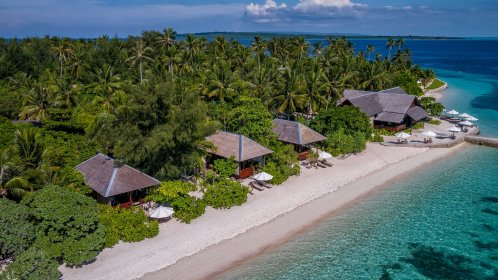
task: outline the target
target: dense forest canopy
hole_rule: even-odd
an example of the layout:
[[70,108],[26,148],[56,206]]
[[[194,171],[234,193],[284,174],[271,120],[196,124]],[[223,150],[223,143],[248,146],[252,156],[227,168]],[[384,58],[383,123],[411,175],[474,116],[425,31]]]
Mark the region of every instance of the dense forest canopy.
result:
[[[212,41],[192,35],[186,36],[184,40],[177,40],[175,31],[168,27],[163,32],[146,31],[139,37],[130,37],[125,40],[105,36],[95,39],[75,39],[53,37],[0,40],[0,115],[5,118],[2,122],[2,164],[9,166],[1,179],[3,189],[20,192],[24,189],[34,190],[48,183],[71,185],[84,190],[82,179],[72,167],[99,151],[136,167],[160,179],[172,179],[192,171],[201,164],[200,159],[205,153],[205,137],[220,129],[241,133],[275,150],[286,150],[272,140],[271,119],[277,117],[307,121],[312,116],[334,108],[344,89],[379,90],[401,85],[409,94],[419,95],[423,93],[416,82],[421,79],[431,79],[435,74],[412,64],[410,50],[403,48],[403,39],[389,39],[386,44],[387,58],[377,53],[372,45],[365,50],[354,50],[352,43],[341,37],[328,37],[326,44],[317,43],[312,46],[302,37],[275,37],[267,41],[257,35],[250,46],[245,46],[233,39],[218,36]],[[19,130],[19,125],[10,125],[9,118],[42,122],[42,128],[31,128],[26,125],[26,131]],[[10,183],[10,189],[5,186],[12,178],[18,178],[17,183]],[[23,151],[27,144],[33,151]]]

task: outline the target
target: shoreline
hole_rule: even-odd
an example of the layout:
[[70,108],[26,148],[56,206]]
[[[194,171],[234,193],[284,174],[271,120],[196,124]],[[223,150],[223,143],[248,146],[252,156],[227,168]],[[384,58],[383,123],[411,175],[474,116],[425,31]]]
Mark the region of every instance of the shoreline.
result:
[[[330,168],[308,169],[302,168],[301,175],[289,178],[284,184],[250,195],[247,202],[241,206],[219,210],[208,207],[204,215],[188,224],[173,220],[160,224],[160,231],[158,236],[135,243],[120,243],[111,248],[104,249],[95,261],[79,268],[60,267],[64,279],[137,279],[143,277],[147,279],[165,279],[164,273],[174,269],[178,273],[193,273],[189,265],[181,272],[182,263],[190,259],[194,259],[207,253],[208,265],[201,265],[206,269],[217,270],[178,278],[183,279],[199,279],[223,269],[226,264],[245,259],[256,252],[243,253],[249,243],[254,249],[258,245],[271,247],[280,237],[284,241],[288,239],[288,234],[294,235],[308,227],[312,223],[329,216],[331,212],[339,209],[377,187],[371,180],[380,174],[388,174],[376,180],[382,184],[419,166],[425,166],[434,160],[450,154],[459,147],[439,149],[400,147],[386,147],[376,143],[368,143],[366,150],[359,154],[343,159],[334,158],[329,161],[335,165]],[[285,233],[268,243],[263,244],[270,236],[271,232],[256,236],[246,243],[241,244],[237,250],[228,248],[220,255],[213,254],[211,249],[236,239],[237,236],[252,236],[247,234],[265,224],[274,225],[271,221],[280,221],[279,217],[283,217],[292,212],[296,213],[290,215],[293,219],[281,225]],[[334,198],[318,209],[312,209],[312,215],[299,216],[295,209],[307,208],[310,202],[323,200],[322,196]],[[363,187],[352,188],[359,182],[365,182]],[[212,262],[213,258],[222,263],[218,267]]]
[[[148,280],[171,279],[175,278],[188,280],[201,279],[212,279],[230,269],[238,266],[279,247],[293,238],[328,219],[333,218],[335,213],[353,206],[358,202],[371,196],[403,177],[412,174],[428,165],[447,158],[469,144],[463,143],[451,148],[445,148],[431,149],[398,162],[390,164],[381,169],[371,173],[341,187],[335,192],[330,192],[273,219],[268,222],[253,228],[235,237],[210,246],[191,256],[185,257],[174,264],[145,275],[139,279]],[[197,267],[193,271],[191,267]]]
[[438,79],[444,83],[443,85],[437,88],[430,90],[425,91],[422,97],[433,97],[438,101],[443,95],[442,93],[448,88],[448,84],[447,82],[440,79]]

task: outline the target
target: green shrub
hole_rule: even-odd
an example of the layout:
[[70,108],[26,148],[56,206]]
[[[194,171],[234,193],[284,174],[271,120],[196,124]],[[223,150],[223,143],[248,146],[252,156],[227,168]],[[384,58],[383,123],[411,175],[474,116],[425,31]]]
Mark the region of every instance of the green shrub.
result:
[[149,201],[153,201],[161,203],[167,203],[171,202],[180,197],[186,196],[191,191],[196,191],[196,186],[191,183],[176,180],[174,181],[170,181],[162,182],[159,187],[154,188],[150,190],[150,194],[145,199]]
[[441,103],[437,102],[435,98],[431,97],[423,97],[419,100],[423,109],[427,111],[431,116],[440,116],[443,111],[445,107]]
[[99,222],[97,204],[94,199],[58,186],[50,185],[40,190],[28,194],[22,199],[21,203],[31,208],[31,212],[37,235],[34,245],[37,249],[42,250],[50,257],[60,259],[64,262],[70,265],[79,265],[92,260],[96,257],[103,247],[105,240],[105,229]]
[[34,248],[31,248],[21,254],[10,264],[6,268],[4,272],[0,275],[0,279],[5,280],[19,279],[20,280],[56,280],[60,278],[60,274],[58,270],[59,264],[48,256],[43,250],[38,250]]
[[425,126],[424,122],[419,122],[414,124],[413,124],[411,128],[414,129],[423,129]]
[[362,133],[365,139],[370,139],[373,129],[369,118],[357,108],[353,106],[341,106],[339,107],[332,107],[319,113],[316,118],[311,121],[310,126],[315,130],[324,135],[330,135],[338,131],[342,130],[344,134],[351,135],[358,133]]
[[245,186],[241,185],[239,182],[233,181],[227,179],[223,179],[208,187],[207,188],[204,195],[204,200],[206,203],[214,208],[230,208],[234,206],[239,206],[247,201],[247,196],[250,190]]
[[188,223],[204,214],[206,206],[206,204],[203,200],[187,195],[185,196],[181,196],[175,199],[170,205],[174,208],[175,214],[174,212],[173,217],[183,222]]
[[298,162],[298,153],[294,150],[294,146],[289,144],[285,144],[282,142],[278,141],[276,137],[270,137],[272,138],[263,139],[261,143],[273,151],[273,153],[267,156],[265,161],[265,165],[262,169],[273,176],[273,178],[270,182],[273,184],[280,184],[284,182],[291,176],[300,174],[300,168]]
[[384,139],[382,135],[375,132],[374,133],[374,134],[371,140],[373,142],[384,142]]
[[217,174],[222,178],[228,178],[235,174],[238,165],[235,161],[233,157],[229,158],[231,159],[218,159],[214,161],[214,169]]
[[410,95],[414,95],[418,96],[423,95],[423,92],[419,86],[417,82],[418,80],[417,76],[413,74],[409,71],[405,71],[397,73],[393,76],[392,85],[395,86],[399,86]]
[[5,258],[14,257],[25,251],[33,242],[35,238],[35,233],[33,230],[33,225],[29,220],[29,208],[23,205],[21,205],[4,198],[0,200],[0,260]]
[[345,155],[343,154],[362,152],[366,147],[366,143],[367,141],[363,133],[357,132],[351,135],[343,133],[343,129],[329,135],[327,140],[325,143],[325,149],[329,152],[334,156]]
[[141,208],[135,208],[124,209],[116,208],[106,205],[99,205],[99,222],[105,226],[106,239],[105,244],[106,247],[111,247],[118,243],[120,239],[125,242],[136,242],[144,240],[146,238],[151,238],[157,235],[159,231],[158,221],[150,221],[144,212]]
[[298,163],[295,163],[289,166],[290,165],[282,165],[277,163],[273,161],[267,161],[265,165],[262,169],[265,172],[272,175],[273,177],[270,183],[273,184],[277,185],[281,184],[287,180],[290,176],[299,175],[300,173],[300,167]]
[[441,123],[441,121],[437,119],[430,119],[428,122],[429,124],[434,125],[440,125]]

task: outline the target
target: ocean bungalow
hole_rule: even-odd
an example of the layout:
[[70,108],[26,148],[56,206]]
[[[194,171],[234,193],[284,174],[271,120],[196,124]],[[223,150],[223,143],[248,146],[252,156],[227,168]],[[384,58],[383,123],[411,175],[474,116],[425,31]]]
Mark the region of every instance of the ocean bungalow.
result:
[[299,160],[304,160],[308,157],[310,150],[310,144],[318,142],[327,140],[327,138],[319,133],[310,128],[305,125],[295,121],[291,121],[282,119],[273,119],[273,131],[277,136],[279,141],[292,144],[294,145],[296,150],[299,154]]
[[94,195],[98,202],[109,204],[113,206],[118,205],[124,208],[134,205],[140,205],[145,194],[145,189],[152,186],[159,185],[160,181],[125,164],[122,164],[107,156],[100,153],[76,166],[76,169],[83,174],[86,183],[94,191]]
[[375,128],[381,128],[393,131],[400,131],[411,126],[416,123],[427,118],[428,114],[420,105],[419,101],[415,96],[407,94],[403,89],[398,87],[376,92],[352,90],[345,90],[343,98],[337,104],[344,106],[345,105],[354,106],[358,108],[368,116],[372,121]]
[[264,161],[264,156],[272,153],[273,151],[242,135],[223,131],[219,131],[213,135],[207,137],[206,140],[214,145],[215,149],[209,150],[208,151],[212,156],[211,161],[216,159],[216,157],[228,159],[232,157],[239,164],[235,174],[237,178],[242,179],[250,177],[254,174],[254,166]]

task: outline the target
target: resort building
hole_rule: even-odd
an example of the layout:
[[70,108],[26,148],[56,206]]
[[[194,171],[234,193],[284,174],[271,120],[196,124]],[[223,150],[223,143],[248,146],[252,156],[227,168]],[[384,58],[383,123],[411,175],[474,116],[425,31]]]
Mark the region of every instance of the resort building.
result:
[[277,136],[279,141],[292,144],[294,145],[296,150],[299,154],[299,160],[303,160],[307,158],[310,150],[310,145],[314,143],[327,140],[327,138],[319,133],[310,128],[305,125],[295,121],[291,121],[282,119],[273,119],[273,131]]
[[142,203],[142,200],[145,195],[145,189],[149,187],[159,185],[160,181],[125,164],[122,164],[107,156],[100,153],[76,166],[76,169],[83,174],[86,184],[94,191],[94,195],[98,202],[109,204],[114,206],[119,204],[122,207],[128,207],[132,205],[138,205]]
[[215,134],[207,137],[206,140],[214,145],[215,148],[207,151],[213,156],[209,160],[214,161],[217,157],[227,159],[232,158],[239,164],[235,175],[240,179],[248,178],[254,174],[255,167],[260,163],[264,163],[264,156],[272,153],[273,151],[242,135],[223,131],[220,131]]
[[376,92],[352,90],[345,90],[343,98],[339,101],[339,105],[348,105],[357,107],[371,119],[375,128],[382,128],[394,131],[399,131],[412,126],[414,124],[428,117],[428,113],[421,107],[418,99],[414,96],[408,94],[399,87]]

